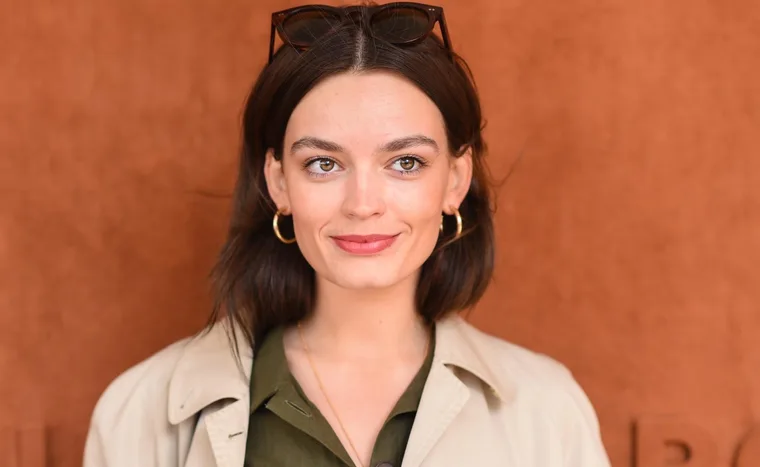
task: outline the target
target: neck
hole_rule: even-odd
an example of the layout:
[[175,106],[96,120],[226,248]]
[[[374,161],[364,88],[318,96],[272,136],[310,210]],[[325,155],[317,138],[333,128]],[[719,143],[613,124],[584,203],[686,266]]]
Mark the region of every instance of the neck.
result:
[[309,337],[309,344],[315,354],[343,356],[354,356],[358,358],[384,358],[418,356],[426,348],[429,335],[422,318],[418,315],[414,302],[417,278],[413,276],[387,289],[353,290],[345,289],[321,279],[317,279],[317,300],[313,315],[303,323],[303,330]]

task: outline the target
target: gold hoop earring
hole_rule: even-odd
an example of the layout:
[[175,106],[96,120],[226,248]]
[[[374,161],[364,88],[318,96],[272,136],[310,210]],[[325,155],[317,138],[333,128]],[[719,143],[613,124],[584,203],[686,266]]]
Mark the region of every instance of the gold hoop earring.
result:
[[456,221],[457,225],[455,238],[457,238],[461,236],[463,229],[463,220],[459,211],[456,207],[453,208],[456,219]]
[[[457,225],[455,239],[461,236],[463,229],[463,221],[461,215],[459,211],[456,207],[452,207],[456,221]],[[443,222],[444,216],[442,215],[440,227],[439,228],[440,232],[443,232]]]
[[278,209],[274,216],[272,225],[275,235],[282,243],[289,244],[296,242],[296,238],[289,239],[285,239],[280,232],[278,222],[279,224],[279,217],[282,212]]

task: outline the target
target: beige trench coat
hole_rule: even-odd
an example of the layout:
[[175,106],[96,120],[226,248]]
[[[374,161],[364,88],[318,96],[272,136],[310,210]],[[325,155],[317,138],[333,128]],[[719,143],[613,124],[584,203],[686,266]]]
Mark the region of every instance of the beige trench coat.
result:
[[[609,461],[601,440],[597,418],[587,397],[566,368],[555,361],[481,332],[456,315],[436,325],[436,345],[433,364],[422,397],[401,467],[609,467]],[[95,408],[85,449],[84,467],[243,467],[249,415],[249,375],[253,356],[249,345],[241,346],[242,367],[237,365],[223,327],[218,325],[209,333],[177,342],[122,374],[107,388]]]

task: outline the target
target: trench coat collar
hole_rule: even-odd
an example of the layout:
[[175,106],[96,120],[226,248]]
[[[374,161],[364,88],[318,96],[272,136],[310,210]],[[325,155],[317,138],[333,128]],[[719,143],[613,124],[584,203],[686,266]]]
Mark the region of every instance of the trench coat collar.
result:
[[[223,400],[249,400],[249,389],[253,355],[252,346],[247,342],[239,329],[233,330],[227,320],[221,320],[212,327],[189,340],[174,370],[169,383],[168,419],[171,424],[178,424],[195,415],[210,405]],[[483,345],[490,338],[474,328],[458,315],[453,315],[436,322],[436,343],[433,365],[442,365],[452,372],[455,368],[466,371],[479,379],[492,394],[502,401],[509,399],[514,391],[512,383],[499,373],[498,378],[484,356]],[[235,357],[231,338],[233,331],[237,337],[237,347],[240,360]]]

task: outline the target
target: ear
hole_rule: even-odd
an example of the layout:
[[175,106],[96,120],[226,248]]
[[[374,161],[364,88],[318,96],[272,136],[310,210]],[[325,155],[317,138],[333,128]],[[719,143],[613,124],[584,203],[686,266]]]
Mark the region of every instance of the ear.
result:
[[472,148],[468,146],[459,149],[460,156],[456,157],[451,157],[449,172],[448,184],[444,198],[442,209],[446,214],[454,214],[453,208],[458,208],[462,203],[470,188],[472,176]]
[[281,160],[277,160],[274,156],[274,149],[269,149],[266,154],[266,160],[264,169],[264,173],[269,194],[277,207],[284,214],[289,214],[290,205],[289,198],[287,194],[287,188],[286,181]]

